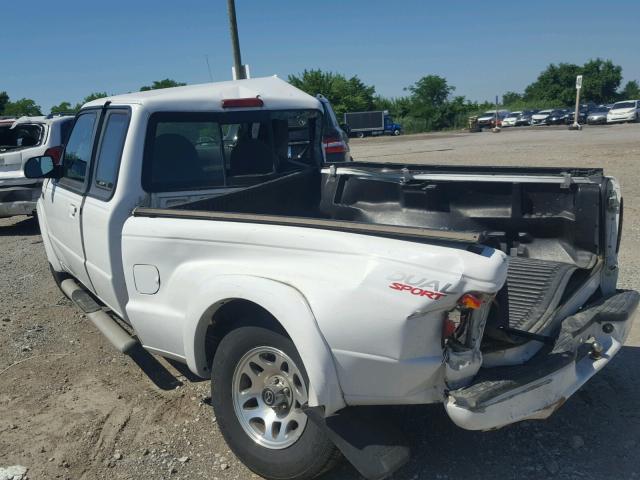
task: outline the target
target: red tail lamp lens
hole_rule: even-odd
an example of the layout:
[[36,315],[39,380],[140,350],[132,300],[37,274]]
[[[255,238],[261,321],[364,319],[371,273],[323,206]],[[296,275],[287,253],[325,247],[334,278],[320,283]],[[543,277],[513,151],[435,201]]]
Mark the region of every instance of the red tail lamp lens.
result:
[[346,152],[346,146],[344,142],[340,138],[334,137],[326,137],[323,141],[323,146],[326,153],[341,153]]
[[458,326],[458,324],[447,317],[446,316],[443,323],[443,327],[442,336],[443,338],[447,338],[453,336]]

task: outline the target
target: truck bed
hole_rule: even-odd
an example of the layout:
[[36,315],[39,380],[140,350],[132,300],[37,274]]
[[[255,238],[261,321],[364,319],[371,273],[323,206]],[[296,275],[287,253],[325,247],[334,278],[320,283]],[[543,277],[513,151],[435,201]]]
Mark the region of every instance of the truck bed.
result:
[[549,325],[562,302],[582,285],[598,262],[601,247],[600,216],[593,214],[600,209],[602,176],[601,170],[540,169],[449,167],[408,167],[397,165],[362,164],[356,167],[312,169],[287,175],[231,193],[217,196],[168,209],[137,208],[134,215],[283,225],[334,230],[432,243],[446,243],[481,252],[483,244],[501,250],[512,257],[507,283],[501,293],[505,301],[492,315],[487,329],[499,342],[522,343],[525,339],[503,334],[503,327],[540,333]]
[[483,244],[497,248],[512,256],[569,263],[581,268],[593,268],[600,250],[599,216],[593,214],[600,208],[602,175],[601,170],[454,168],[429,167],[429,171],[390,165],[363,164],[357,167],[312,169],[287,175],[233,192],[166,209],[136,209],[136,215],[169,216],[231,221],[269,223],[341,230],[374,235],[409,237]]

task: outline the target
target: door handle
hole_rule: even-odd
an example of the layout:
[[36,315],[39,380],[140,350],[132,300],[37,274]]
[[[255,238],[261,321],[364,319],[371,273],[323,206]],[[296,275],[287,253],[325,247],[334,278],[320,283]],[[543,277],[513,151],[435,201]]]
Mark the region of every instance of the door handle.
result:
[[77,212],[77,208],[74,204],[70,204],[69,207],[69,216],[71,217],[75,217]]

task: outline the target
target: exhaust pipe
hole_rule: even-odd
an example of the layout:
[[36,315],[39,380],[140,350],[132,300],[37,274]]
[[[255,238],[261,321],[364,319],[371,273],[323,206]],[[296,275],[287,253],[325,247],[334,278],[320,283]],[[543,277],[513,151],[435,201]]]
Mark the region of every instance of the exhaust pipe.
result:
[[138,341],[128,333],[108,314],[103,311],[101,306],[91,297],[88,292],[72,279],[66,279],[61,282],[61,289],[87,316],[99,330],[116,349],[125,354],[129,353],[137,345]]

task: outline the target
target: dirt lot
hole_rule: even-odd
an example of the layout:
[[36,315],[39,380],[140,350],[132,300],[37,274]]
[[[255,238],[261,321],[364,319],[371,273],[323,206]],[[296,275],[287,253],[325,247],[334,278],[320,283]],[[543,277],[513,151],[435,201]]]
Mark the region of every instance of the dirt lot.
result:
[[[0,337],[0,467],[19,464],[28,467],[28,478],[108,479],[175,478],[245,479],[255,478],[226,448],[208,406],[208,382],[192,378],[183,368],[140,354],[133,359],[117,354],[75,307],[58,291],[49,273],[36,221],[25,217],[0,220]],[[640,369],[640,325],[636,325],[630,340],[618,357],[546,422],[527,422],[494,432],[477,433],[460,430],[449,421],[441,406],[375,409],[375,415],[391,415],[411,437],[414,456],[409,466],[396,474],[394,479],[521,478],[637,478],[640,474]],[[352,152],[355,159],[384,161],[473,164],[600,166],[621,180],[625,194],[625,224],[621,264],[621,286],[640,289],[640,124],[586,128],[582,133],[550,128],[506,130],[499,134],[441,134],[353,140]],[[338,470],[327,475],[327,479],[358,479],[358,474],[345,463]],[[153,381],[143,373],[142,367],[153,374]]]

